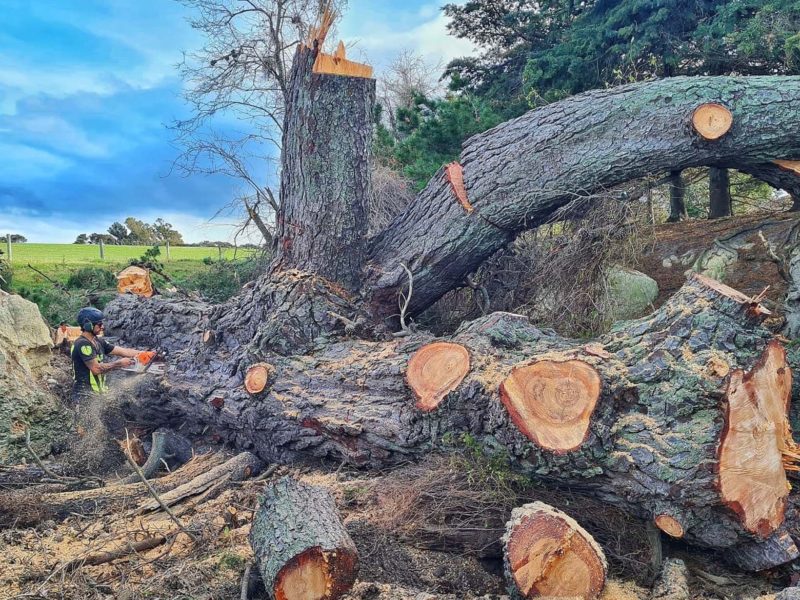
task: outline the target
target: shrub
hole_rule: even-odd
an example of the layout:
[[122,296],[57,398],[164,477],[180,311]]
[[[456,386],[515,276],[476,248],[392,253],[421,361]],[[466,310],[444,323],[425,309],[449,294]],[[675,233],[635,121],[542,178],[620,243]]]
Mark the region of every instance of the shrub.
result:
[[114,273],[104,268],[92,267],[86,267],[73,272],[69,277],[66,283],[66,288],[71,289],[96,290],[114,288],[116,285],[116,278]]

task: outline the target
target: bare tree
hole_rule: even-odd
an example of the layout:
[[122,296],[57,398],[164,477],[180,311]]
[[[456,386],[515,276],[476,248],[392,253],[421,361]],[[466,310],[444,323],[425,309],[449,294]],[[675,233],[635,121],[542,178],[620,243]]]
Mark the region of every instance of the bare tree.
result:
[[269,184],[277,180],[284,111],[287,99],[289,71],[297,44],[306,38],[324,3],[330,7],[339,15],[347,0],[328,2],[320,0],[177,0],[191,10],[190,25],[203,37],[203,46],[186,54],[178,67],[185,84],[184,98],[191,108],[191,117],[172,123],[181,152],[174,164],[177,171],[186,175],[194,173],[222,174],[235,178],[242,183],[243,191],[220,212],[233,212],[240,216],[243,224],[240,233],[253,222],[270,245],[272,239],[272,224],[278,209],[278,201]]
[[429,97],[437,94],[442,91],[441,81],[436,75],[443,71],[442,63],[430,64],[421,56],[409,50],[402,50],[387,68],[378,83],[378,101],[382,104],[391,129],[396,132],[396,113],[398,108],[411,108],[417,95]]

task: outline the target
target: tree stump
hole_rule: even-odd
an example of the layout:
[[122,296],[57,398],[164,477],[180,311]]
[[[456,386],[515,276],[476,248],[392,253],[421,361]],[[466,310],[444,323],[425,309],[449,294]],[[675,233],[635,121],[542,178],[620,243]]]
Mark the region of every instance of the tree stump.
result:
[[284,477],[267,485],[251,527],[250,540],[266,589],[277,600],[335,600],[347,592],[353,585],[357,572],[357,552],[354,544],[341,523],[333,499],[325,489],[304,484],[289,477]]
[[578,597],[587,600],[593,600],[598,597],[604,588],[608,566],[604,553],[592,537],[573,519],[564,513],[542,502],[535,502],[513,510],[511,519],[506,527],[504,561],[511,594],[528,600],[542,596],[563,597]]

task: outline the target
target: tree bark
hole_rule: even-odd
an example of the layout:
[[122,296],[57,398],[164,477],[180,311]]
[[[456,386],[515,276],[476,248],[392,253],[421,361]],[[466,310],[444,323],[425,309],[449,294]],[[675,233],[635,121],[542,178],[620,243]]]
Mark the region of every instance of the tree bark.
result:
[[685,202],[685,193],[686,187],[681,175],[681,171],[673,171],[669,173],[668,180],[670,204],[670,213],[667,222],[678,222],[688,218],[688,214]]
[[[578,95],[533,111],[465,141],[460,160],[466,194],[474,210],[468,213],[455,198],[442,169],[408,208],[373,243],[367,265],[365,287],[384,316],[396,312],[396,298],[408,279],[401,264],[412,271],[415,291],[409,309],[411,314],[419,313],[452,288],[463,285],[464,277],[523,230],[547,221],[553,211],[574,199],[576,190],[589,196],[614,186],[656,172],[681,170],[693,166],[713,165],[749,171],[776,159],[800,157],[800,142],[793,132],[799,124],[795,107],[800,95],[800,78],[796,77],[678,77]],[[707,102],[723,103],[733,113],[733,128],[720,140],[705,141],[689,126],[694,109]],[[775,174],[774,165],[767,170]]]
[[[732,494],[725,507],[718,472],[727,463],[717,452],[728,431],[742,428],[727,416],[727,380],[737,368],[749,379],[771,343],[771,333],[756,324],[765,315],[748,298],[698,275],[650,318],[621,324],[594,343],[578,342],[543,334],[522,317],[501,313],[488,316],[462,328],[449,342],[465,348],[472,362],[467,375],[445,386],[452,390],[432,411],[419,410],[405,379],[410,358],[432,338],[421,333],[388,342],[348,341],[330,343],[305,356],[269,357],[276,376],[269,389],[253,397],[242,387],[244,373],[221,382],[213,369],[194,372],[183,381],[173,378],[165,388],[145,391],[129,409],[140,419],[159,423],[179,418],[187,431],[200,433],[209,423],[225,441],[253,452],[265,460],[287,462],[329,459],[378,468],[420,457],[465,433],[488,447],[503,449],[516,467],[534,477],[587,488],[598,497],[649,520],[665,514],[680,523],[687,541],[715,548],[728,548],[780,533],[787,490],[784,472],[771,470],[764,503],[754,502],[744,514],[733,506],[740,498]],[[537,388],[527,383],[514,412],[501,399],[501,389],[518,368],[573,361],[600,377],[601,387],[588,417],[574,405],[538,414],[526,390]],[[760,412],[761,431],[785,432],[785,409],[779,409],[782,397]],[[771,461],[785,450],[784,437],[763,438]],[[569,444],[553,446],[551,431],[569,430]],[[592,379],[581,376],[567,385],[576,391]],[[216,394],[225,394],[223,407],[215,407],[207,400]],[[557,392],[567,399],[576,395]],[[574,412],[585,417],[569,419]]]
[[730,193],[730,183],[728,170],[715,167],[709,168],[709,218],[712,219],[730,216],[732,215],[732,203]]
[[302,483],[288,477],[284,477],[266,487],[251,527],[250,540],[265,587],[275,600],[336,600],[351,588],[356,578],[358,557],[355,546],[339,519],[333,499],[327,490]]
[[281,206],[277,221],[277,246],[273,270],[298,269],[317,274],[350,290],[357,290],[361,283],[361,270],[366,253],[367,209],[371,193],[371,145],[373,109],[375,101],[375,79],[314,73],[314,65],[319,52],[320,39],[314,48],[299,45],[292,67],[282,141]]

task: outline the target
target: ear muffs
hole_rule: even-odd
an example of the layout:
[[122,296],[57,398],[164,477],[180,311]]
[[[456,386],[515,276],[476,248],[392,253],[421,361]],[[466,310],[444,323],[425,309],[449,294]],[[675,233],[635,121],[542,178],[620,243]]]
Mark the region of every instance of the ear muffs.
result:
[[87,320],[88,321],[85,321],[82,327],[82,331],[87,332],[93,332],[94,325],[91,321]]

